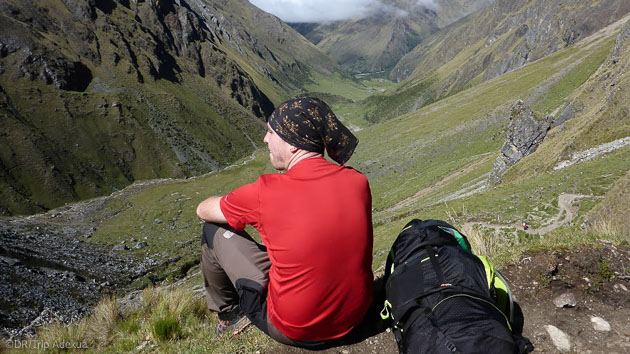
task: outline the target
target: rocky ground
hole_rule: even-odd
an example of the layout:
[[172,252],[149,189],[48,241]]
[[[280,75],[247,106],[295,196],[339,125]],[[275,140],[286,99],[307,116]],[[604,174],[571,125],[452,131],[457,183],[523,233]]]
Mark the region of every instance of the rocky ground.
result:
[[600,243],[592,247],[584,247],[563,250],[530,252],[521,257],[519,262],[505,269],[505,275],[510,280],[513,291],[525,315],[525,335],[534,343],[537,352],[546,353],[565,351],[584,353],[626,353],[630,351],[630,246],[615,246],[609,243]]
[[[134,279],[153,269],[159,263],[149,258],[139,261],[82,241],[93,232],[89,224],[74,223],[66,224],[76,210],[86,211],[88,204],[65,212],[60,215],[48,214],[45,219],[32,217],[5,219],[0,225],[0,319],[3,327],[0,336],[5,337],[28,335],[40,325],[55,319],[70,321],[89,313],[91,305],[105,294],[123,289]],[[537,352],[627,353],[630,349],[630,245],[617,246],[603,241],[594,245],[573,249],[532,251],[523,255],[516,263],[502,269],[525,316],[524,334],[533,342]],[[398,349],[390,331],[383,331],[356,344],[329,349],[323,353],[394,353]],[[305,351],[284,346],[273,349],[274,353],[300,353]],[[53,222],[60,217],[66,226],[61,227]],[[75,215],[75,221],[81,219]]]
[[67,322],[74,320],[90,312],[90,308],[105,294],[123,287],[155,266],[151,260],[139,262],[83,241],[82,238],[90,234],[91,229],[78,226],[55,227],[53,223],[41,223],[18,219],[0,223],[0,337],[22,336],[31,334],[36,326],[57,319]]
[[5,217],[0,218],[0,337],[19,337],[32,334],[36,327],[54,320],[60,320],[67,323],[87,314],[93,305],[106,294],[123,291],[128,284],[168,261],[159,255],[139,260],[92,243],[87,242],[98,226],[94,216],[111,199],[136,192],[152,185],[163,183],[168,180],[153,180],[136,183],[111,195],[65,206],[46,213],[29,216]]

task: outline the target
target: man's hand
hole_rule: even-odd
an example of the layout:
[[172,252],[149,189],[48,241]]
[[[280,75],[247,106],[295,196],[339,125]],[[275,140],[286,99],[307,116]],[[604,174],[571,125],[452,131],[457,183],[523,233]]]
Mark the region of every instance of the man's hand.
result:
[[220,200],[224,197],[218,196],[210,197],[199,204],[196,211],[199,218],[207,222],[211,222],[215,223],[226,224],[227,220],[226,219],[220,208]]

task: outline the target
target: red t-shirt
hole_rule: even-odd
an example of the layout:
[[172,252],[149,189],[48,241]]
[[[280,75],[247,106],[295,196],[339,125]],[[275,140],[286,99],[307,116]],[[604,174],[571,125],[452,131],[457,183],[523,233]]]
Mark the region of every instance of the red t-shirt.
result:
[[269,273],[268,300],[268,315],[271,323],[285,335],[295,340],[323,340],[342,337],[361,321],[372,301],[373,277],[371,269],[373,234],[371,219],[371,195],[367,178],[355,170],[331,163],[323,158],[309,158],[299,162],[284,174],[269,174],[260,176],[256,182],[238,188],[221,199],[221,209],[229,224],[240,231],[248,224],[253,225],[259,232],[268,252],[272,264]]

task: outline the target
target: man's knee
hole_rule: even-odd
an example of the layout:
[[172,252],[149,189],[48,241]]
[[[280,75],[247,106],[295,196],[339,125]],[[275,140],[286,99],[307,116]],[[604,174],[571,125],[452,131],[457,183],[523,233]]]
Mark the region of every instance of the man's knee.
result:
[[250,319],[254,317],[261,316],[261,312],[263,309],[263,305],[266,299],[267,290],[265,286],[253,280],[245,278],[239,278],[235,283],[235,287],[239,296],[241,308]]
[[204,243],[205,244],[206,244],[208,248],[213,249],[214,239],[214,237],[217,232],[217,231],[222,227],[217,224],[208,222],[205,223],[204,223],[201,241],[202,247]]

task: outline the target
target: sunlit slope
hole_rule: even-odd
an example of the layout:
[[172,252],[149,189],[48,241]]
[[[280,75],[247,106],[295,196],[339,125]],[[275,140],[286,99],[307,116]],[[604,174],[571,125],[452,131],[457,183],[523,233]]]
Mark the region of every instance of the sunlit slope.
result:
[[[568,49],[490,81],[476,86],[414,112],[362,130],[358,135],[362,142],[353,161],[358,168],[369,176],[373,186],[375,210],[383,210],[408,197],[418,190],[437,182],[461,168],[479,160],[489,153],[498,152],[504,141],[503,131],[509,119],[509,109],[517,99],[535,102],[542,98],[562,78],[574,72],[565,70],[570,64],[585,60],[591,56],[609,52],[613,37],[598,38],[598,40],[586,49],[577,47]],[[603,58],[591,63],[591,72],[595,71]]]
[[[359,154],[363,168],[371,178],[375,202],[376,252],[386,250],[400,228],[411,216],[425,218],[450,218],[461,225],[472,220],[501,225],[516,236],[486,231],[486,237],[499,243],[497,256],[507,257],[539,241],[556,242],[552,239],[517,232],[516,228],[523,219],[535,227],[547,225],[559,212],[558,199],[561,194],[576,194],[581,196],[575,207],[579,216],[568,225],[555,231],[559,242],[580,242],[604,234],[620,237],[630,236],[624,228],[628,207],[621,191],[627,183],[627,174],[630,169],[630,146],[618,143],[618,148],[563,168],[557,167],[560,162],[572,159],[578,153],[630,136],[628,109],[630,82],[628,78],[630,26],[625,26],[619,36],[603,34],[515,71],[445,99],[420,111],[365,130],[362,136],[364,141],[378,134],[382,137],[378,145],[386,148],[378,149],[376,144],[364,144]],[[534,107],[549,107],[540,104],[549,95],[570,91],[560,99],[557,95],[551,110],[558,115],[570,105],[575,112],[570,120],[552,129],[539,149],[507,171],[502,184],[488,188],[484,182],[504,139],[503,129],[507,124],[509,105],[518,97]],[[583,80],[585,63],[591,64],[589,80]],[[553,75],[567,67],[572,68],[561,75]]]
[[[630,22],[622,28],[607,31],[551,56],[452,96],[417,112],[356,132],[362,142],[349,164],[369,176],[373,194],[375,235],[373,269],[382,269],[387,252],[403,225],[413,217],[446,219],[463,229],[475,244],[475,252],[488,255],[498,264],[512,260],[525,250],[537,248],[569,248],[598,240],[621,243],[630,241],[628,189],[630,185],[630,142],[624,143],[630,135],[629,111],[630,91],[630,27]],[[99,343],[104,351],[119,352],[153,344],[146,334],[155,319],[171,309],[163,303],[170,298],[174,308],[184,308],[185,314],[178,318],[186,332],[183,336],[161,343],[159,349],[167,351],[241,351],[274,350],[272,341],[256,330],[229,339],[206,334],[212,331],[213,319],[207,317],[202,300],[192,302],[189,298],[202,291],[198,269],[201,223],[194,214],[195,205],[209,195],[223,194],[242,184],[254,181],[260,174],[273,172],[265,150],[223,171],[188,180],[145,182],[152,185],[135,193],[131,189],[94,202],[95,209],[79,204],[56,210],[60,215],[51,222],[60,222],[68,211],[79,215],[96,228],[94,235],[86,240],[112,246],[135,239],[146,239],[149,245],[143,249],[124,251],[141,259],[150,256],[163,264],[135,282],[138,288],[163,279],[169,280],[189,275],[188,283],[174,286],[184,292],[167,290],[164,296],[151,289],[145,291],[140,309],[121,318],[116,308],[110,311],[120,324]],[[570,111],[570,119],[552,129],[538,149],[508,170],[499,185],[489,186],[484,183],[505,138],[504,130],[510,115],[509,111],[516,99],[520,99],[538,113],[551,113],[557,116]],[[84,338],[80,328],[58,326],[44,332],[43,338]],[[584,156],[584,152],[595,151],[608,143],[621,141],[616,148]],[[532,228],[526,233],[520,226],[521,221],[526,221]],[[560,202],[568,195],[573,196],[569,205]],[[81,212],[92,209],[99,210],[91,215]],[[549,231],[531,234],[532,229]],[[91,317],[96,324],[104,321]]]
[[562,3],[550,1],[497,0],[491,5],[437,32],[400,60],[391,73],[390,78],[399,81],[405,79],[401,86],[381,96],[376,96],[366,102],[370,106],[367,115],[368,120],[377,121],[407,113],[441,98],[496,77],[570,46],[623,17],[630,11],[630,3],[610,0],[593,2],[585,2],[574,0]]

